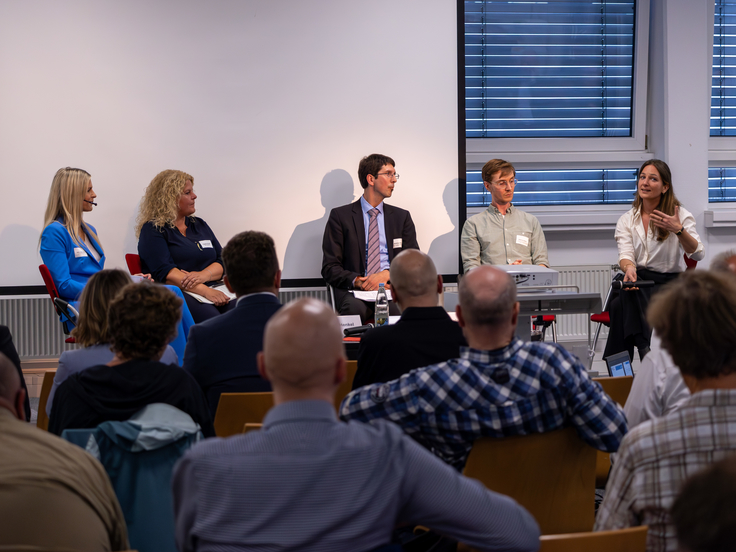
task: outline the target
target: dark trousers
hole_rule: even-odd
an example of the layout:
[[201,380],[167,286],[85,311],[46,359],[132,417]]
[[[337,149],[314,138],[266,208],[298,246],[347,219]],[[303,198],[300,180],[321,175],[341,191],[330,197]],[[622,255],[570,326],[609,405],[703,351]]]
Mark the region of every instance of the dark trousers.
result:
[[654,287],[642,288],[635,290],[619,290],[612,300],[609,309],[611,325],[603,356],[604,358],[623,351],[628,351],[631,358],[634,358],[634,348],[650,347],[651,330],[646,319],[646,314],[650,299],[667,283],[676,278],[681,273],[661,273],[645,269],[637,269],[637,280],[651,280],[655,282]]
[[183,293],[185,300],[190,311],[195,324],[217,316],[234,308],[236,304],[236,300],[232,300],[225,305],[221,306],[217,306],[212,304],[202,303],[187,293]]
[[[366,302],[358,299],[348,290],[333,288],[336,312],[340,315],[359,315],[361,318],[361,324],[373,323],[375,302]],[[395,316],[400,315],[400,311],[397,305],[393,301],[389,301],[389,314]]]

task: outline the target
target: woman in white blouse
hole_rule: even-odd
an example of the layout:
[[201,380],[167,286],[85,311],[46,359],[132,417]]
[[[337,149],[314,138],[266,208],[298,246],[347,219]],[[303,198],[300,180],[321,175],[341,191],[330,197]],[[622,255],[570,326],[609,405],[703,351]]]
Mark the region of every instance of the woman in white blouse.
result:
[[635,282],[641,280],[655,281],[654,287],[626,289],[617,295],[610,305],[611,326],[605,350],[604,357],[626,350],[632,355],[635,346],[641,359],[648,353],[651,331],[645,318],[649,298],[663,285],[675,278],[685,269],[684,255],[696,262],[704,259],[704,247],[696,230],[694,216],[683,207],[674,194],[670,169],[666,163],[660,160],[653,159],[645,162],[640,169],[637,188],[632,208],[618,219],[615,235],[618,247],[619,264],[625,275],[624,282]]

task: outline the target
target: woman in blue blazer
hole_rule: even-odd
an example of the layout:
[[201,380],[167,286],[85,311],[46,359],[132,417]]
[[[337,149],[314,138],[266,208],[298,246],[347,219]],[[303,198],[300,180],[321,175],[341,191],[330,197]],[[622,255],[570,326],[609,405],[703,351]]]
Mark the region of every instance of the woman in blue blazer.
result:
[[71,301],[77,299],[90,276],[103,268],[105,263],[105,254],[94,227],[83,221],[83,213],[92,211],[96,197],[89,173],[81,169],[67,167],[58,170],[53,180],[48,200],[44,221],[44,228],[40,240],[40,253],[44,263],[48,267],[59,294],[63,299]]

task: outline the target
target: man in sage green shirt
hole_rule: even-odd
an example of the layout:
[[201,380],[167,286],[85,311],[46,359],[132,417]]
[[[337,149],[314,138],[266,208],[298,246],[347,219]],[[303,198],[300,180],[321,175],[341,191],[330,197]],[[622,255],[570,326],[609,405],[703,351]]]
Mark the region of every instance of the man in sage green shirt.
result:
[[464,272],[481,265],[524,264],[534,264],[549,267],[545,237],[538,220],[535,216],[519,210],[511,203],[516,183],[514,167],[508,162],[498,159],[492,159],[483,166],[482,175],[485,187],[491,194],[491,205],[483,212],[469,218],[465,223],[462,231],[461,250]]

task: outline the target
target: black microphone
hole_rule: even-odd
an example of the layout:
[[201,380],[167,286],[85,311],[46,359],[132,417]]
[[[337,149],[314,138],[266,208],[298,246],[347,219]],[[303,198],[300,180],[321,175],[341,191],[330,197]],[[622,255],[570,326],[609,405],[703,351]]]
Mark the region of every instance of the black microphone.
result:
[[355,336],[361,334],[374,327],[374,324],[369,324],[345,329],[344,332],[345,337]]
[[631,282],[616,281],[612,282],[612,289],[619,290],[623,289],[636,288],[640,288],[653,287],[655,284],[655,282],[651,280],[639,280],[641,281]]
[[82,201],[84,201],[93,205],[95,206],[99,205],[96,203],[85,199]]

